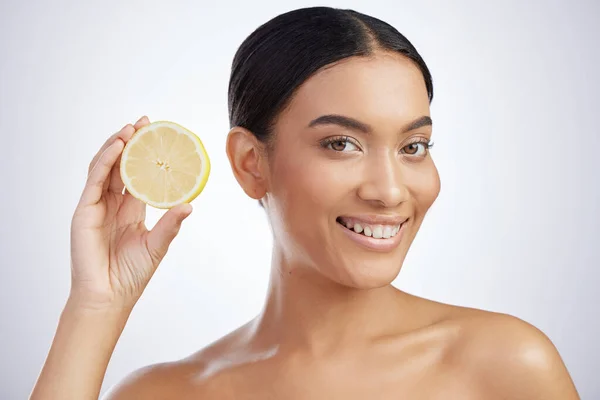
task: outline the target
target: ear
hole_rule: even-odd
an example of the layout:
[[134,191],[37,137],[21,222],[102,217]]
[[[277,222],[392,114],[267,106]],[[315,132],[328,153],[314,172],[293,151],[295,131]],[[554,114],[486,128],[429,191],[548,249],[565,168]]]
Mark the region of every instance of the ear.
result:
[[267,192],[267,175],[268,170],[267,165],[265,145],[256,138],[251,132],[244,128],[238,127],[233,127],[228,135],[226,145],[226,152],[233,172],[236,179],[246,194],[253,199],[259,200],[263,198]]

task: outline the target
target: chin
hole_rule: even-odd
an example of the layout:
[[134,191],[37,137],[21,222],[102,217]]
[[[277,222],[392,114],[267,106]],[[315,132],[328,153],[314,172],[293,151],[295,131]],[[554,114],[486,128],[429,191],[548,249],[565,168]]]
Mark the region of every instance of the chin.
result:
[[372,257],[358,257],[351,260],[338,260],[335,264],[334,269],[329,271],[328,278],[343,286],[359,289],[374,289],[390,285],[397,277],[401,269],[404,258],[387,256],[380,254],[373,254]]
[[328,262],[323,265],[329,265],[328,271],[322,271],[330,279],[344,286],[360,289],[373,289],[389,285],[398,277],[414,236],[413,224],[409,224],[403,231],[403,236],[394,248],[383,249],[370,249],[356,244],[346,239],[346,231],[340,241],[336,240],[330,247],[337,249],[330,254]]
[[354,266],[351,271],[348,271],[348,277],[350,278],[352,286],[359,289],[372,289],[390,285],[398,276],[402,265],[402,261],[394,263],[389,260],[384,259],[379,262],[371,263],[367,266]]

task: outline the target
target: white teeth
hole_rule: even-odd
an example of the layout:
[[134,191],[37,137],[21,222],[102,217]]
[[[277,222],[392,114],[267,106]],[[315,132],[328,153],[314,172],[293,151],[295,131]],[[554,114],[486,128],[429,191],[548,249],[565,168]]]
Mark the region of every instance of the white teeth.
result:
[[372,237],[376,239],[388,239],[397,235],[401,227],[401,224],[396,226],[388,225],[363,225],[357,222],[350,220],[340,221],[342,225],[358,234],[364,234],[365,236]]
[[354,224],[353,230],[357,233],[361,233],[363,231],[363,227],[359,224],[358,223]]
[[383,238],[390,238],[392,235],[392,230],[395,229],[389,226],[385,226],[383,230]]
[[373,228],[373,238],[380,239],[383,237],[383,229],[381,225],[378,225]]

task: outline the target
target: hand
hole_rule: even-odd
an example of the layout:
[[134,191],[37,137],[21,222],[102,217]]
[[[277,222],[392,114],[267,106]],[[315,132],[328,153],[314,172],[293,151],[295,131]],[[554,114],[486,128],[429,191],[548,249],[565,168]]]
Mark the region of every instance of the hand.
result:
[[166,254],[170,244],[179,231],[182,222],[192,211],[191,204],[181,204],[167,211],[150,232],[145,227],[146,205],[125,191],[120,175],[120,157],[125,144],[137,130],[150,123],[145,115],[134,125],[129,124],[108,139],[93,159],[90,165],[86,184],[73,216],[71,226],[71,292],[70,299],[74,299],[78,305],[98,309],[131,309],[140,297],[159,264]]

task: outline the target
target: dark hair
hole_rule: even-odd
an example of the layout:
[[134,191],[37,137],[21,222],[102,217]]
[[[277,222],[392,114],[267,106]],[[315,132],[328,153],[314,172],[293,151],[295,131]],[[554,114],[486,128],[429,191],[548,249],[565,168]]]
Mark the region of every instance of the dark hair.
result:
[[240,46],[234,57],[229,85],[228,106],[231,127],[240,126],[249,130],[261,141],[268,142],[277,116],[288,104],[297,88],[315,72],[332,63],[353,56],[369,56],[379,49],[401,53],[415,62],[422,72],[430,103],[433,98],[432,78],[425,63],[413,45],[392,26],[378,19],[355,11],[324,7],[312,7],[291,11],[277,16],[255,30]]

